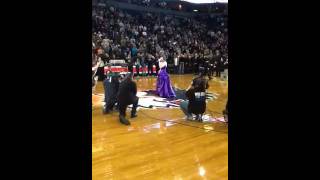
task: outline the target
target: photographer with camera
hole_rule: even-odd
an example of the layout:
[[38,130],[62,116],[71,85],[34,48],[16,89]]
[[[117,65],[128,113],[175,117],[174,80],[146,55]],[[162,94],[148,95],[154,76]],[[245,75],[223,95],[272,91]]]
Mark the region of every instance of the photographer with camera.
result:
[[204,113],[206,109],[206,91],[209,87],[207,79],[205,79],[205,72],[204,68],[200,68],[200,73],[199,77],[195,78],[187,89],[186,94],[188,100],[180,103],[180,107],[181,109],[187,117],[187,120],[193,120],[193,118],[192,114],[196,114],[196,120],[201,120],[201,116],[200,115]]

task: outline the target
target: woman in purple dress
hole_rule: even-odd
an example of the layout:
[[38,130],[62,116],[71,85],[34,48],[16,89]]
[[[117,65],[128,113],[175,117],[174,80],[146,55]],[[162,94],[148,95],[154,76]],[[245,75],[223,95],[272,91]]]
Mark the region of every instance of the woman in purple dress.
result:
[[172,98],[176,97],[175,93],[171,85],[169,76],[166,69],[167,69],[167,62],[161,57],[159,60],[159,66],[160,70],[158,74],[156,90],[156,92],[160,97],[167,98]]

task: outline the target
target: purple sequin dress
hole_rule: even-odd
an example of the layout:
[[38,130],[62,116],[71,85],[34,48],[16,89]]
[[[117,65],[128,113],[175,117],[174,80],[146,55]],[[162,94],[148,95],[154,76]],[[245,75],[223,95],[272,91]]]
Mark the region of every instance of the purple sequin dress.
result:
[[166,70],[166,66],[165,66],[160,69],[157,80],[156,92],[160,97],[167,98],[171,98],[176,97],[175,93],[171,85],[169,76]]

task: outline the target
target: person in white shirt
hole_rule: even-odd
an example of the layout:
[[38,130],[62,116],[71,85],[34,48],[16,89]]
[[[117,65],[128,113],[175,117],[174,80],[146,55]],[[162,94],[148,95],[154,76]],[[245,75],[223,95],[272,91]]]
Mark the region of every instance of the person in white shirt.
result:
[[174,56],[174,73],[177,74],[178,74],[179,70],[179,57],[177,53],[175,53]]

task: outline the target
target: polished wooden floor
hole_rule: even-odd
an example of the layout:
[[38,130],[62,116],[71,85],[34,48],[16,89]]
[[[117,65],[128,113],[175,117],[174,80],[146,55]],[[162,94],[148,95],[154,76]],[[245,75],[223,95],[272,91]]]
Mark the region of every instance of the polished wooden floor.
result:
[[[138,117],[134,119],[129,119],[132,126],[127,126],[120,124],[117,113],[103,115],[101,106],[95,104],[93,98],[92,119],[92,180],[106,180],[110,179],[119,180],[125,179],[168,180],[202,179],[223,180],[228,179],[228,129],[226,124],[218,122],[214,123],[203,123],[186,121],[182,112],[178,109],[158,109],[154,110],[142,109],[138,111]],[[212,79],[209,84],[210,86],[209,91],[218,93],[218,99],[211,101],[207,104],[207,113],[219,118],[226,104],[228,89],[228,85],[226,81],[222,81],[217,79]],[[193,77],[192,75],[169,75],[174,86],[184,89],[188,87]],[[156,78],[147,77],[136,80],[139,90],[155,89]],[[93,93],[103,93],[102,83],[100,81]]]

